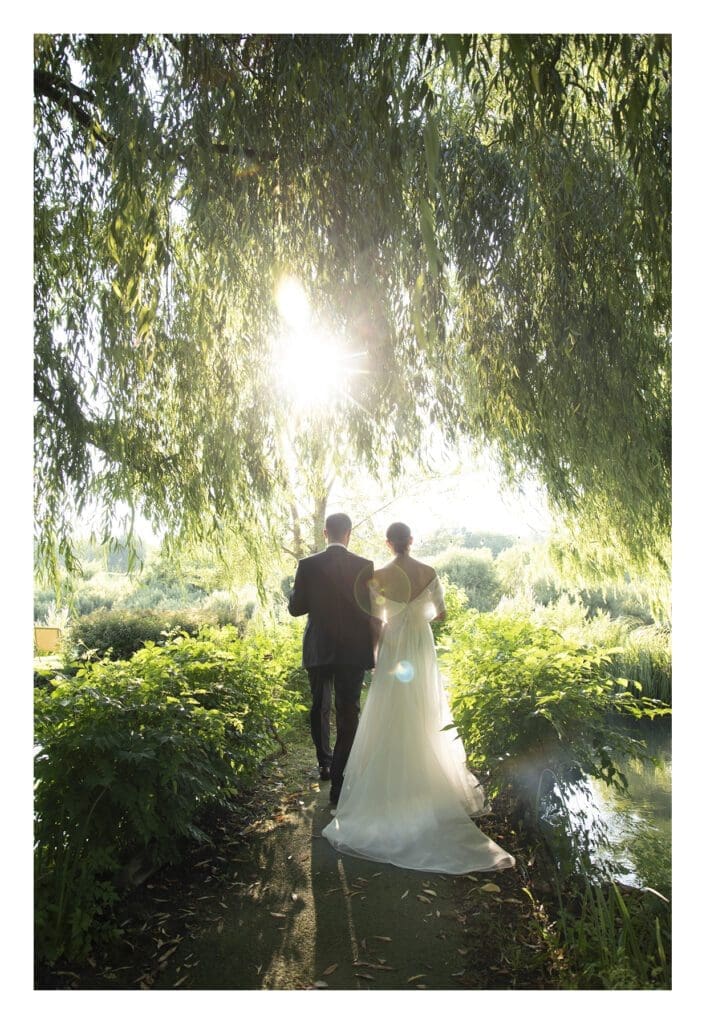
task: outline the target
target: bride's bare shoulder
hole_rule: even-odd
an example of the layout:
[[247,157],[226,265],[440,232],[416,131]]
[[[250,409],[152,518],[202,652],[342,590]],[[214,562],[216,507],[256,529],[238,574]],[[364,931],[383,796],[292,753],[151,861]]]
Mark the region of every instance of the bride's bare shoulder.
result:
[[436,575],[436,571],[433,566],[427,564],[417,560],[414,560],[415,569],[418,577],[425,580],[427,585],[432,582]]
[[373,576],[371,578],[371,583],[383,583],[390,578],[392,571],[392,563],[389,563],[374,570]]

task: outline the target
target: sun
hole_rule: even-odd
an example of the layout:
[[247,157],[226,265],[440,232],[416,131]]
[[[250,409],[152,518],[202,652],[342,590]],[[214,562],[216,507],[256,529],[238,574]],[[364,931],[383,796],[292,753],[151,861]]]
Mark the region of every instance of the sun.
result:
[[277,287],[275,296],[277,307],[281,317],[290,328],[296,330],[303,330],[308,326],[311,320],[311,309],[304,289],[296,279],[289,277],[283,277]]
[[276,290],[276,300],[284,331],[272,342],[271,359],[277,389],[298,414],[317,414],[349,398],[351,377],[364,371],[361,360],[366,353],[348,351],[344,339],[315,322],[307,297],[299,282],[291,278],[284,278]]

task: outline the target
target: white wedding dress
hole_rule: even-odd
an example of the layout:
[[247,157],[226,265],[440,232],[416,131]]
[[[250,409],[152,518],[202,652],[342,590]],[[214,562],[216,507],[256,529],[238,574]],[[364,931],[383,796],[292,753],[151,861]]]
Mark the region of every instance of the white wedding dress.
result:
[[457,874],[514,867],[514,858],[483,834],[469,818],[484,812],[484,794],[476,779],[467,769],[464,748],[455,728],[443,729],[452,722],[448,701],[439,674],[430,622],[443,607],[443,590],[437,576],[416,598],[405,605],[376,595],[373,605],[385,624],[368,696],[348,761],[335,816],[322,833],[339,852],[421,871]]

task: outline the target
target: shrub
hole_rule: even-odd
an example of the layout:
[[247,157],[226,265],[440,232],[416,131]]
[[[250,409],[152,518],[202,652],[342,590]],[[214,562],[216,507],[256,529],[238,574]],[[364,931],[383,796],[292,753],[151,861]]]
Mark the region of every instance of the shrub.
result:
[[167,633],[178,631],[194,636],[205,623],[204,615],[187,610],[179,611],[156,611],[98,610],[88,615],[77,618],[71,630],[71,642],[81,650],[94,651],[97,658],[110,657],[117,660],[128,658],[148,642],[157,644],[165,642]]
[[621,650],[615,654],[610,670],[613,675],[625,677],[645,695],[671,704],[672,681],[671,630],[667,627],[655,624],[631,629],[621,642]]
[[211,593],[205,598],[201,607],[204,613],[212,616],[216,624],[220,626],[231,624],[235,625],[244,621],[248,618],[245,608],[233,592],[226,590],[219,590]]
[[432,631],[437,645],[440,651],[445,649],[447,636],[458,618],[465,613],[468,607],[468,597],[464,589],[454,584],[444,581],[443,586],[446,615],[445,620],[432,622]]
[[627,681],[613,678],[608,669],[615,651],[590,648],[564,638],[550,628],[534,626],[527,618],[467,612],[456,619],[448,633],[449,649],[444,662],[452,683],[451,703],[455,721],[476,769],[490,774],[490,795],[510,784],[526,808],[531,805],[541,774],[548,768],[560,780],[576,769],[623,789],[628,782],[615,764],[619,755],[644,756],[644,744],[622,730],[614,712],[637,717],[669,713],[659,702],[638,697],[628,690]]
[[434,566],[438,574],[447,581],[463,589],[468,597],[469,606],[480,611],[490,611],[495,608],[502,593],[491,553],[486,549],[474,550],[450,549],[434,560]]
[[215,806],[228,806],[273,746],[279,731],[299,702],[287,683],[299,666],[290,637],[257,635],[243,640],[233,627],[221,631],[205,629],[196,637],[177,636],[162,648],[150,642],[129,661],[103,661],[85,666],[73,680],[57,680],[51,690],[35,689],[36,729],[35,882],[36,940],[39,956],[52,962],[60,955],[75,959],[86,954],[101,929],[113,927],[103,915],[118,898],[122,875],[133,861],[155,863],[179,859],[179,839],[207,840],[202,828],[205,812]]
[[613,677],[627,679],[631,689],[637,690],[646,696],[671,704],[671,631],[669,627],[656,624],[644,625],[642,619],[623,615],[615,619],[606,611],[599,610],[589,617],[589,609],[576,598],[564,593],[553,603],[546,606],[534,604],[531,596],[526,593],[512,598],[501,598],[496,611],[505,615],[518,615],[530,620],[534,625],[548,627],[557,631],[566,639],[587,645],[613,649],[607,670]]

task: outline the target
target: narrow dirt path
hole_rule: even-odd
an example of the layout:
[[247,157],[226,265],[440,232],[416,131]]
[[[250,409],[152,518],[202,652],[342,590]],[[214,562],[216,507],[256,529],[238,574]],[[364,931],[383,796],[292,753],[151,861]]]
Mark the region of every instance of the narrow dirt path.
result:
[[331,819],[327,784],[319,785],[308,735],[303,728],[290,737],[287,752],[268,763],[258,784],[238,812],[211,823],[216,845],[197,849],[176,867],[164,867],[127,896],[118,918],[124,936],[110,947],[94,951],[85,964],[58,965],[38,972],[36,988],[201,990],[292,989],[370,990],[548,988],[547,951],[538,934],[536,905],[527,888],[527,873],[516,836],[494,820],[489,833],[518,858],[517,870],[456,877],[412,871],[338,854],[320,832]]
[[[468,881],[404,870],[337,854],[320,832],[330,818],[327,795],[314,783],[292,802],[275,829],[249,843],[248,857],[243,859],[243,879],[220,903],[217,927],[199,930],[198,936],[182,943],[181,960],[199,959],[189,973],[189,987],[201,989],[259,988],[264,989],[320,988],[343,989],[453,988],[464,967],[463,918],[455,909],[458,885],[468,886]],[[180,973],[175,965],[162,972],[157,987],[173,988]]]

